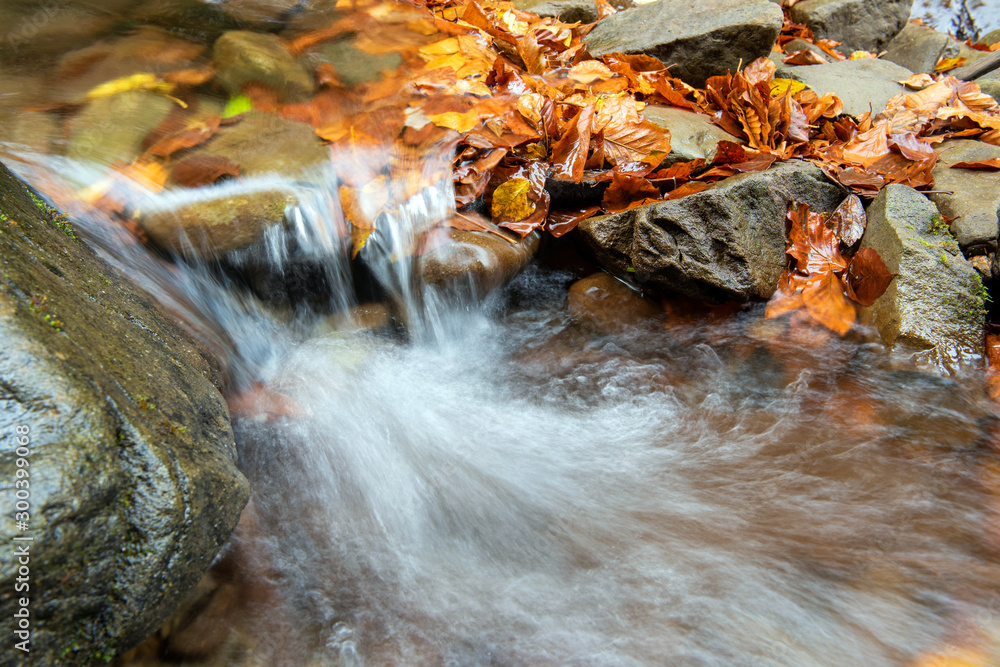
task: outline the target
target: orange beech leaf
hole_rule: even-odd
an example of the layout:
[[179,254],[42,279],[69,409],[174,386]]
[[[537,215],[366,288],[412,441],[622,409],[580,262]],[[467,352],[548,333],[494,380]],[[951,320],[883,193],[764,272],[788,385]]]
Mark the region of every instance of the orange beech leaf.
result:
[[827,222],[833,226],[837,238],[847,247],[853,246],[863,236],[867,222],[866,212],[859,197],[852,194],[845,199],[831,215]]
[[647,179],[620,173],[615,173],[611,183],[605,192],[602,201],[603,208],[609,212],[616,212],[632,208],[661,199],[660,190],[651,183]]
[[821,324],[841,335],[847,334],[856,319],[856,308],[845,295],[843,285],[839,276],[832,272],[826,272],[809,282],[802,290],[802,297],[807,313]]
[[937,72],[943,72],[958,68],[965,64],[967,58],[963,57],[957,57],[953,58],[941,58],[935,66],[934,71]]
[[805,307],[802,295],[802,288],[807,284],[808,278],[786,270],[780,276],[777,289],[768,302],[765,309],[765,318],[776,318],[791,312],[797,311]]
[[773,79],[776,72],[776,66],[774,62],[768,58],[762,57],[748,64],[741,73],[752,86],[761,83],[767,84]]
[[535,31],[531,30],[517,40],[516,49],[529,73],[534,74],[542,74],[547,70],[548,66],[546,55],[535,37]]
[[595,111],[593,106],[589,105],[577,114],[565,133],[552,148],[551,163],[555,170],[554,175],[560,178],[570,179],[578,183],[582,180],[583,172],[587,158],[590,145],[591,132],[594,124]]
[[911,160],[918,161],[936,157],[937,153],[931,144],[918,139],[916,135],[912,132],[894,132],[889,137],[889,145],[896,148],[902,155]]
[[935,83],[935,78],[927,73],[915,73],[905,80],[897,82],[909,88],[914,89],[923,89]]
[[652,181],[667,180],[672,180],[676,182],[682,182],[690,179],[695,172],[705,167],[705,161],[700,158],[694,160],[685,162],[678,162],[648,175],[648,179]]
[[240,167],[226,157],[220,156],[194,156],[178,162],[171,171],[170,178],[173,183],[187,187],[199,187],[213,184],[220,178],[227,175],[237,178],[240,174]]
[[878,125],[865,132],[856,136],[843,147],[842,154],[844,160],[867,167],[890,152],[888,137],[884,126]]
[[1000,170],[1000,157],[976,161],[962,161],[951,165],[951,168],[958,169],[995,170]]
[[805,48],[788,55],[782,59],[783,63],[791,65],[805,65],[828,64],[828,60],[811,49]]
[[597,17],[599,21],[618,12],[618,10],[607,0],[594,0],[597,8]]
[[176,152],[197,146],[211,138],[218,130],[221,121],[219,117],[214,117],[188,128],[164,137],[151,146],[145,153],[150,156],[167,157]]
[[602,79],[608,79],[616,75],[607,65],[600,61],[594,60],[588,60],[573,66],[567,74],[570,79],[588,85]]
[[710,183],[690,181],[681,185],[667,193],[663,198],[665,200],[672,200],[681,198],[685,196],[703,191],[710,187]]
[[789,243],[788,254],[797,260],[796,270],[810,275],[845,270],[848,266],[839,249],[839,241],[834,230],[828,227],[821,215],[811,212],[807,204],[801,204],[796,208],[791,208],[788,213],[788,218],[791,222],[791,229],[789,233]]
[[545,229],[554,237],[558,238],[568,233],[577,227],[580,222],[597,214],[601,211],[601,207],[594,205],[571,210],[566,210],[550,211],[548,218],[545,225]]
[[188,69],[171,72],[162,75],[163,80],[178,86],[187,86],[192,87],[201,85],[209,82],[215,77],[216,73],[214,67],[204,67],[196,69]]
[[857,302],[864,306],[871,306],[886,290],[896,274],[891,273],[878,253],[872,248],[861,248],[853,257],[848,269],[846,286],[848,295]]

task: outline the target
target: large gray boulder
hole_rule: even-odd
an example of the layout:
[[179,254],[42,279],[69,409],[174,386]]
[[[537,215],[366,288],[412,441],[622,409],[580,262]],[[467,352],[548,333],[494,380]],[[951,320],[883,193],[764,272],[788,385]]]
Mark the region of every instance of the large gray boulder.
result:
[[869,308],[863,309],[863,317],[876,325],[885,345],[918,352],[923,359],[938,367],[955,368],[970,363],[979,363],[983,354],[985,313],[982,283],[976,271],[963,257],[935,205],[920,193],[904,185],[893,184],[885,187],[869,208],[867,227],[861,243],[862,248],[875,248],[891,272],[898,274],[884,294]]
[[769,54],[783,23],[781,8],[768,0],[660,0],[620,12],[600,21],[585,39],[589,51],[595,56],[611,52],[652,55],[671,67],[671,74],[691,85],[702,86],[708,77],[735,71],[756,59]]
[[855,116],[871,111],[873,115],[881,112],[892,98],[907,91],[900,82],[909,78],[912,72],[894,63],[876,59],[858,59],[832,62],[828,64],[792,67],[788,69],[788,76],[806,84],[821,96],[830,92],[842,99],[845,113]]
[[952,165],[964,161],[970,162],[1000,158],[1000,147],[974,140],[949,140],[942,145],[939,161],[932,172],[935,180],[934,194],[929,195],[943,213],[954,220],[950,228],[965,255],[983,254],[997,250],[997,238],[1000,231],[1000,172],[980,170],[952,169]]
[[809,163],[793,161],[780,164],[764,172],[739,175],[721,181],[708,190],[676,200],[653,204],[613,214],[591,218],[580,223],[579,230],[599,261],[612,272],[658,288],[713,302],[733,300],[766,299],[772,295],[785,264],[785,216],[792,202],[808,203],[813,211],[833,211],[843,197],[842,193],[824,177],[821,171]]
[[844,43],[841,49],[848,53],[854,50],[879,52],[903,29],[910,15],[913,0],[802,0],[791,7],[792,20],[809,26],[817,38],[830,39]]
[[949,58],[958,56],[957,42],[948,35],[928,27],[914,23],[907,23],[903,29],[887,46],[883,59],[893,62],[913,72],[932,72],[940,58],[945,57]]
[[[0,614],[11,620],[27,598],[31,637],[31,664],[100,665],[135,645],[167,618],[184,595],[198,582],[233,529],[248,496],[247,483],[235,466],[236,451],[226,404],[217,387],[217,372],[193,341],[146,297],[95,256],[65,223],[33,196],[0,164],[0,345],[0,471],[8,500],[6,521],[0,522],[0,538],[9,546],[0,552]],[[15,471],[27,470],[28,509],[24,529],[14,523]],[[12,647],[16,638],[9,631],[0,665],[22,664],[28,657]],[[28,591],[14,592],[21,565],[29,567]],[[12,545],[27,545],[31,562],[20,561]],[[27,431],[27,451],[16,449],[15,433]]]

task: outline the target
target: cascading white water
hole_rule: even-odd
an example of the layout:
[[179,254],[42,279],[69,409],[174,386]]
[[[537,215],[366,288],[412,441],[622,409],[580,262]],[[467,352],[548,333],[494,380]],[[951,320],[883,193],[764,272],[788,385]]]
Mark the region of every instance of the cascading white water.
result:
[[417,230],[448,215],[449,191],[424,190],[383,226],[362,255],[415,333],[408,339],[329,329],[325,312],[349,306],[354,295],[332,173],[306,186],[267,179],[256,186],[293,188],[300,200],[287,231],[271,236],[243,257],[282,270],[294,251],[324,266],[331,291],[328,305],[275,314],[219,271],[192,260],[166,262],[120,236],[102,220],[81,220],[92,242],[224,355],[235,386],[257,383],[294,402],[287,414],[248,415],[236,420],[243,469],[254,485],[251,505],[224,556],[240,572],[241,608],[230,618],[242,643],[219,664],[318,665],[898,665],[926,651],[954,650],[1000,633],[1000,573],[986,528],[991,521],[986,484],[976,477],[991,417],[974,387],[895,368],[877,345],[851,338],[808,347],[769,333],[760,307],[750,307],[722,321],[667,325],[658,320],[601,336],[574,322],[564,307],[569,274],[531,266],[504,294],[476,301],[424,291],[406,254]]

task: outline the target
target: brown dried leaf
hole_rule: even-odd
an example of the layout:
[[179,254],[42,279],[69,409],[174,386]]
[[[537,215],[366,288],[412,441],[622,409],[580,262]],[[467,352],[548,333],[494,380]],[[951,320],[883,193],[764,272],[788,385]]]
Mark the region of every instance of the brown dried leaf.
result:
[[826,272],[809,282],[802,290],[802,296],[807,312],[819,323],[841,335],[847,334],[856,319],[856,308],[845,296],[843,285],[839,276],[832,272]]
[[240,167],[226,157],[220,156],[194,156],[178,162],[171,171],[171,180],[176,184],[187,187],[199,187],[213,184],[220,178],[226,175],[236,177],[240,176]]
[[602,201],[603,208],[609,212],[615,212],[622,211],[659,200],[661,196],[658,188],[644,178],[621,173],[615,173],[609,186],[605,192]]
[[951,165],[951,168],[956,169],[995,170],[1000,170],[1000,157],[976,161],[962,161]]
[[554,175],[559,178],[570,179],[578,183],[582,180],[583,172],[587,158],[590,145],[590,139],[595,117],[595,111],[593,105],[589,105],[578,113],[564,134],[552,148],[551,163],[554,169]]
[[872,248],[862,248],[853,256],[847,275],[847,291],[850,297],[864,306],[871,306],[886,290],[896,274],[891,273],[878,253]]

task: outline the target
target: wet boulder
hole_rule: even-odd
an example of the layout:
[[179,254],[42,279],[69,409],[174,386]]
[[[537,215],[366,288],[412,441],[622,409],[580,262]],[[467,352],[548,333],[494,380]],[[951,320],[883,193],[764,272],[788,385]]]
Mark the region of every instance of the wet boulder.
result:
[[855,50],[879,52],[904,28],[910,16],[912,0],[802,0],[791,7],[791,17],[794,22],[807,24],[817,38],[824,38],[842,42],[841,49],[849,53]]
[[662,314],[662,308],[654,301],[645,297],[638,291],[608,273],[599,272],[577,281],[571,285],[568,296],[568,308],[571,315],[582,324],[603,334],[611,334],[625,327],[636,325]]
[[[11,486],[18,468],[30,472],[28,516],[21,530],[11,519],[0,526],[0,537],[12,545],[12,538],[30,536],[30,608],[32,663],[45,664],[101,665],[138,643],[163,622],[204,573],[235,526],[249,493],[246,481],[236,467],[236,450],[227,407],[218,389],[219,375],[208,357],[160,309],[85,246],[70,226],[34,197],[0,165],[0,336],[0,431],[0,471]],[[0,553],[0,611],[10,619],[20,604],[13,585],[20,566],[12,548]],[[13,434],[26,432],[27,451],[17,450]],[[8,644],[6,657],[17,654]]]
[[141,154],[144,140],[167,118],[176,106],[175,102],[162,95],[143,91],[130,91],[115,95],[95,99],[68,122],[68,141],[66,156],[76,160],[99,163],[105,165],[117,162],[129,163]]
[[[540,236],[534,232],[519,241],[512,236],[507,239],[494,234],[480,232],[455,230],[450,241],[418,258],[417,270],[423,284],[435,289],[454,290],[464,293],[484,294],[506,283],[524,268],[537,250]],[[494,226],[495,231],[507,235]]]
[[875,325],[886,345],[917,353],[918,359],[940,368],[953,368],[981,362],[983,351],[983,330],[985,319],[982,282],[974,268],[965,260],[934,203],[908,186],[895,184],[885,187],[869,208],[867,228],[861,242],[861,248],[875,248],[890,271],[897,274],[887,290],[870,308],[863,309],[863,317]]
[[596,56],[611,52],[652,55],[672,67],[671,74],[694,86],[702,86],[708,77],[737,71],[739,67],[769,54],[783,23],[781,8],[768,0],[660,0],[619,12],[599,22],[585,39],[589,52]]
[[794,161],[780,164],[764,172],[739,175],[721,181],[707,190],[676,200],[646,205],[618,213],[591,218],[580,223],[579,231],[597,259],[605,268],[618,275],[631,277],[642,284],[712,302],[769,298],[773,293],[785,264],[785,217],[791,202],[808,203],[813,211],[832,211],[843,197],[839,190],[825,179],[821,171],[809,163]]
[[285,48],[281,40],[275,35],[245,31],[232,31],[224,34],[216,41],[212,51],[217,71],[217,81],[232,95],[239,94],[247,83],[258,82],[275,89],[284,101],[299,101],[315,91],[315,82],[304,66],[297,62]]
[[293,178],[305,177],[329,161],[329,150],[322,143],[311,126],[261,111],[251,111],[239,116],[236,123],[223,127],[207,142],[189,152],[187,157],[198,158],[211,157],[223,158],[240,167],[240,174],[245,177],[272,174]]
[[998,233],[1000,233],[1000,173],[981,170],[955,169],[951,166],[963,161],[970,162],[1000,158],[1000,147],[974,140],[949,140],[940,147],[941,156],[933,171],[936,193],[928,195],[944,215],[955,219],[951,226],[951,230],[966,256],[996,251]]
[[280,190],[245,191],[224,186],[184,194],[187,201],[176,201],[172,196],[146,202],[138,221],[140,226],[150,239],[160,248],[180,254],[191,254],[197,257],[210,258],[248,247],[260,241],[269,228],[283,225],[287,209],[297,204],[297,198],[291,192]]
[[830,92],[842,99],[844,106],[844,113],[856,116],[871,111],[875,114],[881,112],[892,98],[907,91],[901,83],[911,76],[911,71],[894,63],[876,59],[859,59],[833,62],[819,65],[788,67],[787,76],[806,84],[820,96]]

